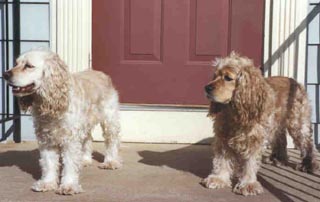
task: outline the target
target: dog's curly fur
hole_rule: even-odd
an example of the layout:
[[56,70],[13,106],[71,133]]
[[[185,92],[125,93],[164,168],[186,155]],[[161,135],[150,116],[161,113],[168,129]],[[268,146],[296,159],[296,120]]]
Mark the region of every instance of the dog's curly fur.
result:
[[292,79],[284,77],[277,77],[263,78],[260,70],[254,66],[251,60],[232,52],[229,57],[217,59],[215,62],[216,70],[212,81],[205,87],[208,99],[210,100],[210,107],[208,115],[214,119],[214,128],[215,136],[213,144],[214,155],[213,160],[213,169],[211,174],[207,178],[203,180],[203,184],[209,188],[219,188],[231,186],[231,177],[238,177],[238,183],[233,187],[234,192],[244,195],[255,195],[263,192],[263,188],[257,180],[256,175],[258,171],[262,153],[267,143],[270,143],[272,151],[270,158],[274,163],[285,163],[287,160],[286,145],[287,147],[286,134],[287,130],[294,141],[295,145],[301,152],[302,162],[299,167],[301,171],[312,172],[320,167],[314,155],[315,149],[312,138],[311,117],[311,109],[308,102],[307,94],[302,86]]
[[[101,124],[104,134],[106,147],[106,152],[104,161],[100,167],[107,169],[115,169],[121,167],[121,162],[118,152],[120,142],[119,135],[120,128],[119,119],[118,94],[113,86],[110,78],[101,72],[93,71],[86,71],[73,74],[69,73],[68,68],[58,55],[50,51],[44,50],[34,50],[22,54],[17,60],[17,64],[14,68],[7,72],[9,85],[13,86],[13,93],[19,97],[20,106],[22,110],[30,109],[33,117],[35,130],[39,146],[40,154],[40,163],[42,170],[42,178],[34,184],[32,188],[35,191],[41,192],[53,190],[60,194],[75,194],[83,191],[79,182],[79,176],[82,165],[86,165],[91,163],[92,148],[91,131],[95,125]],[[59,179],[59,161],[60,157],[63,165],[60,184],[58,187]]]

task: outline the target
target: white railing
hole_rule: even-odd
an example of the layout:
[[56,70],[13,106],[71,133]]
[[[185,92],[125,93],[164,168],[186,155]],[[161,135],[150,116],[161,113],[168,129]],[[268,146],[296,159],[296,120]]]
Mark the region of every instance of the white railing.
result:
[[305,72],[306,56],[306,33],[308,6],[308,0],[266,0],[265,11],[265,29],[264,52],[264,64],[265,76],[271,76],[280,75],[294,78],[301,83],[305,83],[305,78],[306,70]]

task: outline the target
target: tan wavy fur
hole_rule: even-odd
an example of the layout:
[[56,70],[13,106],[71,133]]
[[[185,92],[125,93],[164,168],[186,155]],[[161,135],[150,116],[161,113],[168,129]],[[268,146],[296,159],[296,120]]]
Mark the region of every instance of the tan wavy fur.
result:
[[317,162],[314,154],[316,150],[312,139],[311,118],[311,109],[308,102],[307,94],[302,86],[292,79],[284,77],[277,77],[263,78],[260,69],[254,66],[252,61],[246,57],[242,57],[233,51],[228,57],[220,58],[215,61],[215,72],[213,78],[205,88],[210,104],[209,115],[214,121],[214,129],[215,135],[213,145],[214,154],[213,161],[213,168],[212,173],[202,182],[206,187],[215,189],[224,187],[231,186],[231,180],[234,176],[238,181],[232,190],[238,194],[247,195],[254,195],[262,193],[263,189],[256,176],[260,163],[262,153],[266,145],[270,145],[272,149],[272,153],[269,159],[276,165],[280,163],[284,163],[288,160],[286,149],[287,144],[286,137],[286,130],[291,135],[297,148],[301,150],[302,162],[298,167],[301,171],[313,172],[319,168],[319,163]]

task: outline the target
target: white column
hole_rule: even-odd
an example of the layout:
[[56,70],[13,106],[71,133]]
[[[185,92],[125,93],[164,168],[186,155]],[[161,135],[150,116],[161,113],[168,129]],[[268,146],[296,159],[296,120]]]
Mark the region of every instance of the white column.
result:
[[92,21],[91,16],[92,10],[91,8],[92,4],[91,0],[50,0],[51,8],[50,6],[51,18],[51,49],[59,54],[62,59],[67,63],[71,72],[75,72],[85,70],[91,68],[91,31]]

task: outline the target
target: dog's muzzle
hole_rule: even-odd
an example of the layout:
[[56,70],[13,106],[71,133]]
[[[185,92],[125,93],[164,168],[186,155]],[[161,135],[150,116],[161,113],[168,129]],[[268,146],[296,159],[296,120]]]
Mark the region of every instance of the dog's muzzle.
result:
[[207,94],[211,94],[211,93],[213,90],[214,89],[212,85],[206,85],[205,88],[205,90]]
[[12,76],[12,72],[11,71],[7,71],[3,73],[3,78],[8,81]]

